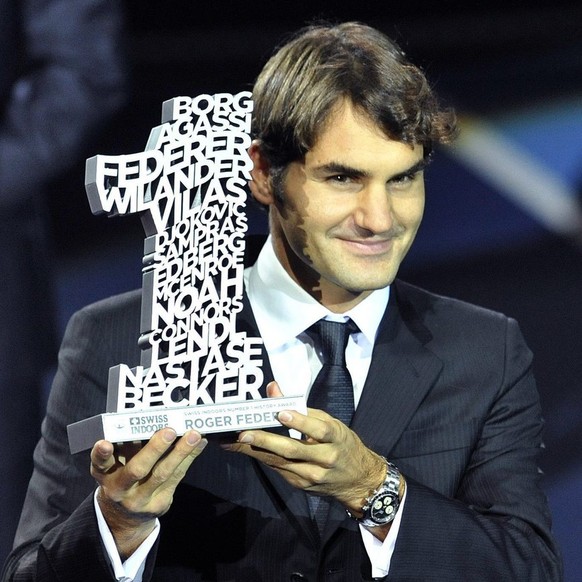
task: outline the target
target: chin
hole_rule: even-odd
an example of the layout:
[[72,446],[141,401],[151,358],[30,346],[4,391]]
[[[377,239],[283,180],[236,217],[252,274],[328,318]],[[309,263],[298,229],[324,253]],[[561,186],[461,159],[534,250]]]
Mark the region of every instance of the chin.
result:
[[352,281],[359,284],[357,285],[363,290],[373,290],[383,288],[391,284],[396,274],[394,270],[381,264],[377,265],[369,266],[359,272],[364,275],[359,277],[357,281],[356,280]]
[[372,280],[358,281],[350,281],[340,285],[354,294],[358,294],[369,291],[373,291],[384,288],[388,286],[393,282],[393,278],[383,278],[380,280],[376,278]]

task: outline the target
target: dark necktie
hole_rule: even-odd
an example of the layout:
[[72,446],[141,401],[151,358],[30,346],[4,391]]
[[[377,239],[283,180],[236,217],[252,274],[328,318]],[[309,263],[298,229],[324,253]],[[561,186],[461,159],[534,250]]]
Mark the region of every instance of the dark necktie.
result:
[[306,331],[314,339],[321,349],[323,360],[323,365],[312,386],[307,402],[309,407],[323,410],[349,426],[354,412],[353,383],[346,365],[345,352],[348,341],[350,335],[358,330],[357,326],[350,320],[345,323],[321,319]]
[[[346,365],[345,352],[349,337],[353,333],[358,331],[357,326],[350,319],[346,323],[330,321],[322,319],[309,328],[307,332],[322,350],[323,364],[311,388],[307,402],[308,407],[323,410],[349,427],[354,411],[353,383]],[[308,498],[311,511],[321,534],[325,525],[329,508],[328,499],[309,495]]]

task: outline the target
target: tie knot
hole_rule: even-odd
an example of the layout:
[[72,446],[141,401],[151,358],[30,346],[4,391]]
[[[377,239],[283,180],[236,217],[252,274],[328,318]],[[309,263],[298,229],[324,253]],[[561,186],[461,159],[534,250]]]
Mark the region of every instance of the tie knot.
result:
[[319,344],[321,348],[324,362],[329,365],[345,366],[345,352],[350,334],[359,331],[357,326],[350,318],[345,322],[330,321],[325,319],[321,319],[314,324],[307,330],[314,339],[319,339]]

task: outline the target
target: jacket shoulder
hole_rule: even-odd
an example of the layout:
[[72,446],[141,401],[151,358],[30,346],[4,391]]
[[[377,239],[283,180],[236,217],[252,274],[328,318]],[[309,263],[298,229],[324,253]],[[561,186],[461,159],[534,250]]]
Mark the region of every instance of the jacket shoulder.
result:
[[518,324],[514,319],[499,312],[457,299],[436,294],[410,284],[399,281],[394,284],[395,300],[404,323],[421,342],[436,352],[445,354],[449,349],[451,357],[461,352],[486,353],[493,357],[505,358],[507,345],[519,346],[529,353]]
[[510,318],[500,312],[458,299],[441,295],[402,281],[398,280],[394,283],[396,298],[401,308],[405,311],[412,312],[424,319],[428,319],[445,316],[457,319],[464,323],[467,319],[474,323],[481,321],[491,321],[504,326]]
[[130,291],[103,299],[85,306],[78,311],[74,316],[98,318],[106,317],[110,316],[117,317],[121,314],[132,314],[140,310],[141,302],[141,289],[135,289]]
[[61,349],[61,355],[69,349],[76,353],[83,351],[85,358],[95,357],[99,360],[105,359],[108,366],[124,362],[133,365],[138,364],[140,351],[138,345],[140,333],[141,309],[141,290],[137,289],[129,292],[113,296],[88,305],[73,314],[68,323]]

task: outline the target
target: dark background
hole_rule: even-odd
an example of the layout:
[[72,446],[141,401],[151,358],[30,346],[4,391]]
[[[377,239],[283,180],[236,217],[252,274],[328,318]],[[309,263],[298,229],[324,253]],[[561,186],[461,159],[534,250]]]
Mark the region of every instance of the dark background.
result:
[[[561,153],[581,160],[578,169],[565,178],[573,193],[582,181],[582,136],[574,133],[582,115],[582,7],[576,2],[437,2],[240,2],[180,0],[126,0],[127,26],[126,46],[131,79],[131,93],[128,104],[103,131],[98,146],[87,155],[130,153],[143,150],[151,127],[159,123],[162,101],[178,95],[248,90],[266,58],[284,36],[311,19],[360,20],[375,26],[399,41],[411,59],[423,67],[445,102],[454,105],[463,116],[488,120],[504,131],[504,122],[526,123],[527,143],[543,143],[559,160]],[[535,356],[535,368],[546,417],[546,453],[543,460],[547,488],[566,565],[566,581],[582,580],[582,457],[579,450],[582,439],[582,300],[582,256],[576,236],[565,236],[549,231],[505,196],[502,188],[494,187],[446,151],[439,151],[427,175],[427,211],[417,242],[401,272],[401,277],[438,292],[497,309],[517,319]],[[80,165],[55,182],[49,202],[54,234],[60,330],[74,310],[90,301],[139,285],[143,232],[137,217],[113,219],[91,216],[84,191],[84,168]],[[545,125],[562,104],[572,119],[572,131],[556,135],[536,126],[536,112],[545,111]],[[264,230],[264,219],[253,211],[253,230]]]

